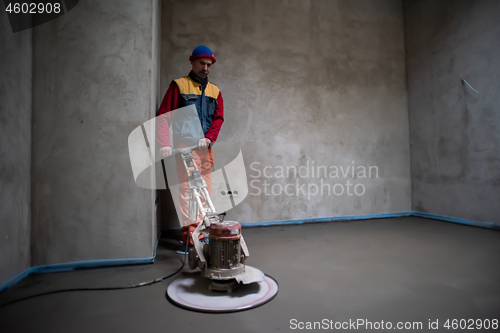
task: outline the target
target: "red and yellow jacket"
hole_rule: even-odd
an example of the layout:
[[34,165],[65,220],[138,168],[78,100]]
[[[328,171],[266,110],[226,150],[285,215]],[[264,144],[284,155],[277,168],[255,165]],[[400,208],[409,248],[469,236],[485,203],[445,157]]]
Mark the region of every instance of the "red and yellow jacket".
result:
[[[158,111],[157,116],[163,115],[161,118],[167,121],[157,121],[157,140],[160,147],[167,146],[171,146],[170,137],[169,125],[175,116],[175,110],[188,105],[195,105],[204,135],[214,143],[217,139],[219,132],[224,121],[223,112],[223,100],[222,95],[217,86],[214,85],[207,81],[203,84],[192,72],[188,76],[172,81],[166,93]],[[176,130],[174,122],[173,126],[174,134]],[[181,142],[175,142],[176,146]]]

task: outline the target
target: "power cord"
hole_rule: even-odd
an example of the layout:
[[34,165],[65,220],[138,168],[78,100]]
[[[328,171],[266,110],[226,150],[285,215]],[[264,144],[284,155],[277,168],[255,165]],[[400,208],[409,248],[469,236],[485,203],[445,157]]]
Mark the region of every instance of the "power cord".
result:
[[[185,249],[184,258],[183,262],[180,268],[173,273],[167,276],[162,277],[149,281],[139,283],[134,285],[122,287],[112,287],[90,288],[79,288],[63,289],[42,293],[29,296],[12,301],[2,305],[0,307],[1,308],[11,305],[15,303],[29,299],[47,295],[65,292],[84,291],[92,291],[115,290],[119,290],[137,288],[146,286],[161,282],[175,275],[181,271],[184,267],[186,262],[188,250],[188,246],[190,238],[190,233],[188,232],[187,240]],[[154,253],[154,257],[156,257],[156,250],[160,239],[163,232],[163,229],[157,240]]]

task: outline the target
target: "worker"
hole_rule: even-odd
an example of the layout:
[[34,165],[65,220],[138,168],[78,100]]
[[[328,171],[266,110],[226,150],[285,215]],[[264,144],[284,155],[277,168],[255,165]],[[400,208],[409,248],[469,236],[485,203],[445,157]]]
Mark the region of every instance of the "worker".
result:
[[[170,140],[169,125],[172,125],[173,137],[175,148],[189,147],[196,144],[199,148],[192,151],[195,161],[202,176],[205,181],[209,195],[211,191],[212,168],[214,164],[211,146],[217,139],[224,120],[223,113],[224,109],[222,95],[218,87],[209,82],[208,76],[212,66],[216,61],[212,51],[203,44],[195,48],[189,58],[192,68],[188,75],[171,82],[157,113],[157,118],[164,121],[157,121],[157,136],[160,158],[165,158],[172,155],[172,145]],[[179,202],[183,228],[182,230],[184,242],[186,242],[188,229],[192,232],[201,220],[201,214],[196,217],[196,222],[189,225],[189,201],[190,191],[187,173],[181,157],[178,153],[176,157],[177,169],[177,175],[179,183]],[[202,132],[198,135],[184,131],[186,119],[178,121],[182,118],[190,117],[185,113],[181,116],[176,115],[175,110],[194,104],[199,118],[194,120],[200,122]]]

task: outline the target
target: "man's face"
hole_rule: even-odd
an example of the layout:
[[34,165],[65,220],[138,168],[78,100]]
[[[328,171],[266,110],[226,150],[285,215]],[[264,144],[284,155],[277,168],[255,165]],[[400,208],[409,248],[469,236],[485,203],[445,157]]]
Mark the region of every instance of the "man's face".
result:
[[192,62],[192,69],[195,74],[196,75],[201,79],[205,79],[208,75],[209,74],[212,63],[212,59],[208,58],[201,58]]

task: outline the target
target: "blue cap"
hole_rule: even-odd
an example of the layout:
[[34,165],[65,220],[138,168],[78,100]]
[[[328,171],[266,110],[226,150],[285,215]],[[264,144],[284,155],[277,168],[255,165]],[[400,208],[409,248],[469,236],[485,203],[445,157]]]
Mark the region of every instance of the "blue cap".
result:
[[203,45],[199,45],[201,46],[197,46],[193,51],[192,54],[189,59],[191,62],[198,59],[203,58],[208,58],[212,59],[213,63],[217,62],[216,61],[211,50],[207,47]]

